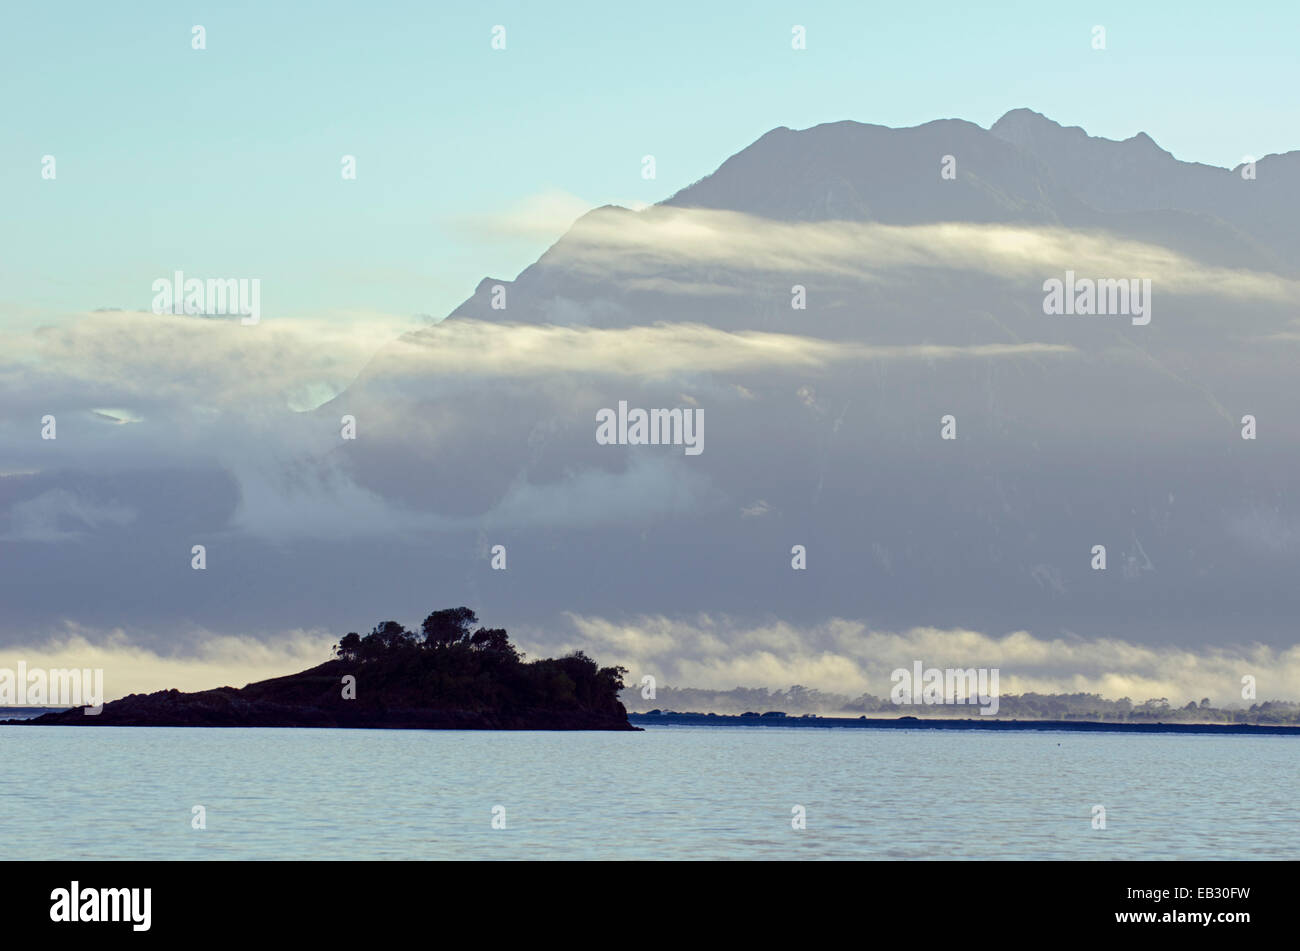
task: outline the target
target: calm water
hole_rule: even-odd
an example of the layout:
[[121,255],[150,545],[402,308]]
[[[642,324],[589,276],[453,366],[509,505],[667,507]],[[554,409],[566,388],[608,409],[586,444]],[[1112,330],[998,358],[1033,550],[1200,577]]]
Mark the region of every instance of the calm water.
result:
[[[983,858],[1300,858],[1294,795],[1300,774],[1300,743],[1287,737],[1228,737],[1058,733],[1012,734],[664,726],[633,734],[224,729],[0,728],[0,829],[12,858],[340,858],[674,858],[862,858],[866,859]],[[191,806],[206,806],[207,830],[191,829]],[[790,828],[795,803],[807,808],[807,829]],[[1093,805],[1105,805],[1107,829],[1091,829]],[[506,829],[491,828],[493,806],[505,806]]]

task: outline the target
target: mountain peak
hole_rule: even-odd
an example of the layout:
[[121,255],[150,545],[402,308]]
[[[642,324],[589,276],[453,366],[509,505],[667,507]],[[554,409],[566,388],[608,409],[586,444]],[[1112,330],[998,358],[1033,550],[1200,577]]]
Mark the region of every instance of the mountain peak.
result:
[[1041,127],[1059,130],[1065,128],[1058,123],[1042,114],[1022,106],[1008,111],[989,128],[995,134],[1000,134],[999,130],[1028,129]]
[[[1051,178],[1044,164],[1020,154],[1017,146],[966,120],[948,118],[901,129],[844,119],[802,129],[774,128],[724,162],[716,171],[659,203],[666,206],[722,209],[784,221],[849,220],[888,223],[927,223],[956,219],[972,221],[1059,221],[1062,208],[1073,208],[1074,200]],[[936,189],[942,157],[961,155],[961,172],[956,185],[945,191]]]
[[990,133],[1014,145],[1034,151],[1043,147],[1054,148],[1065,147],[1073,149],[1089,148],[1094,150],[1122,146],[1135,146],[1156,155],[1173,159],[1172,155],[1161,147],[1144,131],[1121,141],[1090,135],[1080,126],[1064,126],[1042,114],[1026,108],[1017,108],[1006,113],[989,128]]

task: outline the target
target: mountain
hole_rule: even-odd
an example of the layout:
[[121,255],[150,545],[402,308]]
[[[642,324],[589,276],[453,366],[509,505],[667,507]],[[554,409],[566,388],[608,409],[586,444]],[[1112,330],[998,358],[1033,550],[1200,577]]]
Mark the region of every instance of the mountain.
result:
[[[484,280],[452,315],[477,319],[615,326],[630,324],[646,305],[631,293],[615,294],[581,263],[611,233],[670,218],[669,210],[715,210],[789,223],[840,221],[912,226],[952,222],[1061,227],[1104,232],[1159,245],[1220,266],[1263,269],[1292,277],[1300,276],[1300,152],[1262,158],[1251,182],[1232,170],[1179,161],[1143,133],[1121,142],[1091,137],[1079,128],[1065,128],[1028,109],[1008,111],[989,131],[963,120],[940,120],[901,130],[849,121],[824,124],[806,130],[774,129],[723,163],[715,172],[639,214],[609,205],[589,213],[515,281]],[[710,275],[690,267],[673,276],[680,286],[707,285]],[[500,284],[516,302],[503,310],[492,308],[492,287]],[[955,158],[955,180],[940,179],[943,157]],[[604,307],[580,306],[594,297],[609,304]]]
[[[709,612],[815,623],[842,616],[905,629],[918,624],[992,630],[1037,630],[1180,644],[1244,637],[1283,644],[1300,596],[1287,579],[1300,564],[1300,514],[1282,475],[1300,464],[1300,400],[1293,382],[1300,251],[1294,221],[1300,184],[1297,153],[1261,158],[1257,178],[1177,160],[1144,134],[1114,143],[1018,109],[988,128],[946,119],[903,130],[848,121],[768,132],[699,181],[641,212],[607,205],[587,213],[515,279],[486,279],[447,319],[381,349],[351,387],[316,413],[323,441],[352,413],[365,435],[332,450],[319,462],[439,532],[458,533],[464,575],[509,611],[639,612]],[[594,438],[596,412],[620,405],[703,410],[706,449],[696,457],[667,446],[602,445]],[[1049,314],[1047,282],[1077,278],[1150,286],[1148,314]],[[512,552],[509,586],[477,571],[487,545],[502,542]],[[809,551],[808,571],[791,570],[794,544]],[[1108,567],[1092,568],[1093,546],[1106,546]],[[1244,440],[1248,416],[1267,428]]]
[[[714,174],[680,191],[662,203],[665,207],[726,209],[788,221],[867,220],[890,224],[919,224],[943,221],[1060,223],[1085,212],[1077,198],[1056,180],[1047,164],[972,124],[961,120],[940,120],[906,130],[847,121],[826,124],[797,132],[784,127],[773,130],[722,164]],[[940,159],[949,153],[957,158],[957,178],[950,186],[940,179]]]
[[1243,165],[1228,169],[1180,161],[1142,132],[1122,142],[1090,136],[1080,127],[1066,128],[1041,115],[1024,108],[1008,112],[991,127],[990,133],[1049,166],[1080,200],[1102,212],[1129,214],[1154,211],[1176,212],[1216,219],[1248,236],[1270,267],[1295,276],[1300,265],[1300,230],[1295,226],[1300,213],[1300,150],[1257,159],[1253,180],[1242,177]]

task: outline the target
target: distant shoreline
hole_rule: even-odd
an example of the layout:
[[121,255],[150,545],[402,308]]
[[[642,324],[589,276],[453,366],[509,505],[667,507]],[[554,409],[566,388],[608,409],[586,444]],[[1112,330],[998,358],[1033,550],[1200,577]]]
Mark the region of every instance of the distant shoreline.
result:
[[715,726],[888,729],[1111,732],[1128,733],[1171,733],[1300,736],[1300,727],[1268,724],[1146,723],[1067,720],[1028,720],[980,718],[952,719],[904,717],[893,718],[737,715],[678,713],[628,713],[628,722],[643,726],[668,725],[710,725]]

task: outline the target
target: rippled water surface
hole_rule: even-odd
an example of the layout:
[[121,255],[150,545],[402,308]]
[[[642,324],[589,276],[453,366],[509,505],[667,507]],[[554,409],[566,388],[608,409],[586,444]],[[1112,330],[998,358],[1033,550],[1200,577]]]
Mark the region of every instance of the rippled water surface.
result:
[[[152,729],[0,726],[0,828],[14,858],[457,858],[678,858],[1083,858],[1299,858],[1300,846],[1293,803],[1300,772],[1300,742],[1293,738],[1061,733],[949,733],[930,731],[663,726],[636,733],[524,733],[239,729]],[[206,830],[191,829],[192,806],[206,807]],[[792,830],[792,808],[806,808],[807,829]],[[1093,829],[1093,806],[1105,806],[1106,829]],[[504,806],[506,829],[491,828],[495,806]]]

